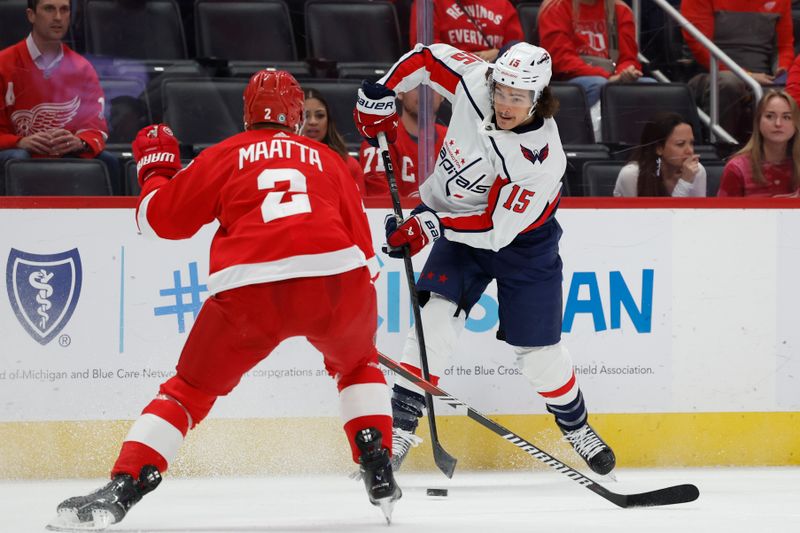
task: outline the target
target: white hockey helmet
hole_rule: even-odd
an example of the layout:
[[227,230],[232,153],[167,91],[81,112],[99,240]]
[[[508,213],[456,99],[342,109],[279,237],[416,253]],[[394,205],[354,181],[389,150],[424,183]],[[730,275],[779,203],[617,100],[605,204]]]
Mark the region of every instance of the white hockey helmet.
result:
[[520,42],[513,45],[498,58],[493,66],[492,77],[492,90],[494,82],[507,86],[532,91],[533,106],[531,110],[531,114],[544,88],[548,86],[552,75],[552,61],[549,53],[543,48],[535,46],[525,42]]

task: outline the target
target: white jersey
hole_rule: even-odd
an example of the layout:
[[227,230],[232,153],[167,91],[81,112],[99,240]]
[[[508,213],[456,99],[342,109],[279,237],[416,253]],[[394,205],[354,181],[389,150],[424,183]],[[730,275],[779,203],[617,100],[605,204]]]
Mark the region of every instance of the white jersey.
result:
[[486,73],[492,65],[471,54],[445,44],[418,45],[400,59],[379,82],[398,92],[408,91],[421,84],[426,84],[452,102],[453,109],[451,121],[433,172],[419,189],[422,201],[437,212],[448,240],[479,248],[497,250],[509,244],[517,235],[531,230],[545,222],[555,209],[560,196],[561,180],[566,168],[566,158],[554,118],[538,119],[531,125],[504,131],[495,126]]

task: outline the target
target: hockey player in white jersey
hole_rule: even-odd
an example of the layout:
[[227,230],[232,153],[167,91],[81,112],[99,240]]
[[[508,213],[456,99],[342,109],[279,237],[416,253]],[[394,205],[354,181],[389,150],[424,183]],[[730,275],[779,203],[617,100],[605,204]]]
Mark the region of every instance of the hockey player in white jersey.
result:
[[[521,42],[504,52],[493,65],[476,56],[444,44],[416,45],[377,83],[363,82],[354,114],[360,133],[373,144],[381,131],[392,142],[397,122],[393,104],[395,92],[406,92],[423,83],[452,101],[452,118],[434,170],[420,188],[421,203],[399,227],[393,215],[386,218],[387,248],[391,256],[402,257],[402,247],[409,247],[412,256],[430,243],[434,245],[417,283],[431,379],[436,382],[446,366],[469,313],[492,279],[496,280],[499,309],[498,338],[513,346],[520,370],[543,399],[565,438],[593,471],[604,476],[615,468],[615,454],[589,425],[586,406],[573,370],[572,360],[561,339],[562,313],[562,266],[558,245],[562,230],[554,216],[558,206],[566,159],[553,115],[559,106],[548,87],[553,66],[547,50]],[[410,448],[422,440],[414,434],[425,407],[424,397],[412,383],[398,378],[393,391],[393,463],[397,469]],[[404,347],[402,363],[419,374],[421,368],[416,333],[412,327]]]

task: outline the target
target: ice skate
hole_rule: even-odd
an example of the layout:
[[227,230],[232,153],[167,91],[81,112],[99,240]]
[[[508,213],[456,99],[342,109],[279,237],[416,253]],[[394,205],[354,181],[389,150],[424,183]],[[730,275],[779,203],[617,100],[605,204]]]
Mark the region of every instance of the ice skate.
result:
[[610,474],[615,467],[616,461],[613,451],[599,436],[587,422],[579,428],[571,431],[561,430],[564,435],[563,439],[570,443],[577,453],[587,464],[591,470],[597,474],[605,476]]
[[154,466],[146,465],[141,469],[138,481],[128,474],[118,474],[105,486],[85,496],[80,496],[69,498],[57,506],[57,518],[47,525],[47,529],[53,531],[93,531],[106,529],[110,525],[121,521],[133,505],[140,501],[143,496],[156,488],[161,481],[160,472]]
[[392,448],[392,456],[391,460],[394,473],[398,471],[410,449],[417,446],[422,442],[422,438],[415,435],[419,420],[424,415],[425,397],[395,384],[392,399],[393,421]]
[[387,522],[391,524],[391,518],[395,502],[402,496],[402,492],[395,482],[387,448],[382,448],[382,435],[376,428],[368,428],[359,432],[355,438],[357,446],[361,452],[359,460],[361,466],[360,471],[363,478],[370,502],[381,509]]
[[393,427],[392,440],[392,453],[391,462],[393,471],[399,470],[402,463],[412,447],[416,447],[424,440],[411,431],[407,431],[398,427]]

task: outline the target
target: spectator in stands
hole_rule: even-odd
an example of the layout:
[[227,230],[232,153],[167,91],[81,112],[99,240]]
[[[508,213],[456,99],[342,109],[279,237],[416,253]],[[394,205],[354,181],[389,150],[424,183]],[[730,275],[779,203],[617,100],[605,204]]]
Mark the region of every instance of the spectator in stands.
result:
[[[537,21],[541,46],[549,51],[553,59],[553,79],[579,84],[585,89],[588,106],[593,109],[593,117],[596,123],[599,116],[599,100],[602,87],[607,83],[654,82],[653,78],[643,77],[642,67],[637,57],[638,53],[632,10],[623,1],[607,0],[545,0],[540,9]],[[609,35],[609,27],[617,29]]]
[[728,161],[722,173],[718,196],[775,197],[773,196],[797,195],[800,187],[800,136],[797,132],[800,127],[800,110],[796,102],[783,90],[772,89],[767,91],[759,103],[753,126],[753,133],[744,148]]
[[657,114],[644,125],[639,146],[634,152],[628,164],[621,169],[614,189],[614,196],[623,197],[706,197],[706,171],[699,161],[699,156],[694,153],[694,137],[692,128],[681,115],[671,112],[663,112]]
[[365,193],[364,174],[358,161],[348,154],[344,139],[337,129],[328,104],[322,94],[317,89],[304,89],[305,100],[304,115],[304,122],[302,130],[303,135],[328,146],[344,160],[351,175],[358,186],[363,197]]
[[[766,2],[751,2],[740,0],[682,0],[681,13],[706,36],[761,85],[783,84],[794,56],[793,29],[790,0],[777,0]],[[719,124],[741,143],[749,136],[752,123],[752,95],[746,83],[728,70],[724,64],[719,63]],[[709,73],[700,73],[690,80],[689,85],[698,104],[707,110],[710,99]],[[687,44],[697,62],[705,69],[709,69],[709,51],[684,30],[683,34]]]
[[795,58],[789,70],[787,77],[785,90],[800,106],[800,53]]
[[[449,44],[457,48],[474,53],[486,61],[493,62],[498,55],[499,49],[513,41],[524,41],[524,35],[516,8],[509,0],[440,0],[432,3],[433,11],[433,42]],[[412,47],[418,42],[416,20],[417,0],[411,6],[409,25],[410,43]]]
[[[402,197],[412,197],[419,198],[418,166],[419,102],[419,87],[405,93],[398,93],[397,98],[401,112],[396,142],[388,144],[399,193]],[[365,141],[361,144],[359,159],[363,168],[366,187],[366,196],[389,196],[389,191],[382,158],[378,150]],[[432,147],[433,154],[439,154],[447,129],[444,125],[435,123],[435,147]],[[435,116],[442,101],[442,95],[433,91],[431,115]]]
[[104,97],[95,71],[88,61],[61,42],[70,25],[70,0],[28,0],[27,17],[32,26],[31,32],[25,40],[0,51],[0,179],[4,162],[10,159],[78,157],[102,159],[108,167],[114,194],[122,194],[119,163],[115,157],[103,151],[107,134],[107,126],[103,115]]

